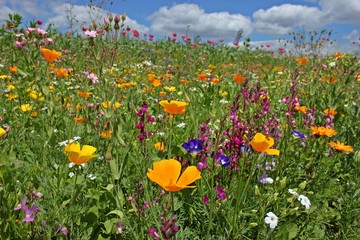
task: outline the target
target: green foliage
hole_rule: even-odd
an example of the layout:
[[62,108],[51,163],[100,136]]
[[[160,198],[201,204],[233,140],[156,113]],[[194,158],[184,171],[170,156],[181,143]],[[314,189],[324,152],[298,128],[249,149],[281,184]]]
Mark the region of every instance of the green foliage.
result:
[[[178,239],[356,239],[359,234],[360,167],[359,136],[360,103],[359,61],[351,54],[320,57],[317,53],[304,65],[299,64],[294,56],[272,56],[269,52],[243,50],[223,45],[204,44],[200,45],[164,40],[151,41],[130,35],[122,36],[123,26],[119,15],[119,29],[114,28],[114,21],[108,26],[96,26],[105,33],[95,38],[63,34],[50,27],[45,35],[35,32],[19,36],[21,16],[10,16],[13,28],[3,26],[0,30],[0,49],[2,53],[0,60],[0,126],[6,133],[0,137],[0,235],[2,239],[137,239],[156,238],[151,228],[164,240],[171,229]],[[197,187],[172,193],[166,192],[147,178],[146,174],[156,161],[175,157],[184,166],[195,165],[201,169],[201,179],[192,184]],[[71,140],[96,147],[98,156],[82,166],[71,166],[63,147]],[[280,150],[279,157],[251,151],[250,142],[256,133],[263,133],[275,140],[274,148]],[[189,103],[184,114],[170,115],[158,104],[162,100],[177,100]],[[39,50],[40,46],[62,52],[62,56],[53,63],[47,63]],[[202,150],[193,156],[181,145],[191,139],[203,140]],[[315,135],[310,127],[329,126],[338,133],[331,137]],[[33,221],[23,222],[26,217],[22,199],[26,199],[26,207],[35,206],[39,209]],[[328,145],[330,141],[337,141],[353,147],[354,151],[341,152]],[[313,39],[310,47],[302,35],[294,34],[300,48],[308,47],[313,50],[318,47]],[[274,229],[265,222],[268,212],[273,212],[279,219]],[[220,154],[229,157],[229,166],[225,167],[219,159]],[[334,108],[337,113],[332,117],[325,114],[324,109]],[[153,147],[156,142],[164,142],[164,151]],[[306,138],[293,137],[294,130],[304,134]],[[311,201],[309,207],[299,197],[305,196]],[[237,83],[234,79],[241,76],[245,81]],[[52,38],[54,43],[44,42],[45,38]],[[20,40],[24,41],[20,47],[14,43]],[[304,113],[296,107],[306,106]],[[29,104],[30,110],[24,110],[24,104]],[[86,119],[82,123],[74,118]],[[331,32],[321,32],[321,37]],[[161,230],[166,225],[168,232]]]

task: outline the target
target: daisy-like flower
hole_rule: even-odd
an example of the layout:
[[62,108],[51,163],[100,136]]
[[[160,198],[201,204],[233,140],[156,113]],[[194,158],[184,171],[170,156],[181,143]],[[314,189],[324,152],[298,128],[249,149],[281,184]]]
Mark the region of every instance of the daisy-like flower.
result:
[[251,140],[250,144],[253,149],[258,152],[264,152],[268,154],[269,155],[279,155],[280,151],[276,149],[270,149],[274,144],[274,140],[272,137],[266,136],[261,133],[256,133],[256,134],[252,140]]
[[335,109],[331,108],[324,110],[325,117],[326,116],[330,116],[334,117],[337,113],[337,111]]
[[150,180],[156,183],[160,186],[166,191],[175,192],[182,190],[186,188],[195,188],[195,186],[190,186],[188,185],[201,178],[201,174],[199,170],[194,166],[188,166],[181,175],[181,163],[174,159],[165,159],[153,163],[153,169],[148,168],[147,176]]
[[299,195],[298,198],[298,199],[301,203],[303,205],[307,208],[305,209],[309,209],[311,205],[310,201],[307,197],[303,195]]
[[339,141],[333,142],[332,141],[328,143],[328,145],[338,151],[345,152],[352,152],[354,151],[352,146],[346,145],[343,143]]
[[271,229],[273,229],[277,226],[278,222],[278,217],[272,212],[268,212],[267,215],[267,217],[265,217],[265,223],[269,224]]
[[311,134],[321,136],[325,136],[329,137],[333,136],[337,134],[335,130],[327,126],[326,127],[322,126],[319,127],[313,126],[312,125],[311,130],[314,132]]

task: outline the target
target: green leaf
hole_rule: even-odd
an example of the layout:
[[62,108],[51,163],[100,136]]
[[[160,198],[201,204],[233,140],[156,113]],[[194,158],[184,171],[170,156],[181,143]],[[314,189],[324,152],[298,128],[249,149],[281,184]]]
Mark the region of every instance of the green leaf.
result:
[[117,215],[120,219],[123,219],[124,217],[124,213],[122,211],[118,210],[114,210],[110,212],[107,214],[107,216],[113,214]]
[[104,222],[105,232],[106,234],[110,234],[112,230],[112,228],[114,225],[112,220],[111,219]]

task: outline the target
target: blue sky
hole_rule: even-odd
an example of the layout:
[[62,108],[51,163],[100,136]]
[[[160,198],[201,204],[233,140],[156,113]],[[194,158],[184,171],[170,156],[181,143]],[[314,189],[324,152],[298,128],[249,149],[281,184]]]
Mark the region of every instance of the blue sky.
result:
[[[88,26],[90,17],[100,22],[108,13],[119,14],[126,12],[128,17],[125,24],[144,33],[152,33],[158,38],[163,38],[175,31],[180,35],[187,33],[191,38],[199,35],[204,39],[210,39],[217,40],[222,38],[229,42],[234,41],[237,30],[244,29],[244,37],[249,37],[254,44],[259,44],[268,42],[274,44],[279,38],[284,39],[288,33],[299,29],[310,30],[334,29],[334,38],[337,42],[332,48],[342,51],[359,51],[359,46],[351,45],[351,41],[359,41],[360,33],[360,0],[295,0],[291,1],[279,0],[230,0],[212,1],[208,0],[186,1],[156,0],[152,1],[144,0],[114,0],[112,6],[108,1],[100,8],[90,10],[86,6],[89,0],[0,0],[0,9],[5,9],[0,14],[0,20],[7,19],[7,12],[17,12],[23,15],[25,19],[32,20],[41,19],[45,26],[51,22],[60,29],[66,30],[69,25],[67,18],[70,12],[75,18],[73,30],[80,30],[81,26]],[[102,0],[94,0],[95,5]]]

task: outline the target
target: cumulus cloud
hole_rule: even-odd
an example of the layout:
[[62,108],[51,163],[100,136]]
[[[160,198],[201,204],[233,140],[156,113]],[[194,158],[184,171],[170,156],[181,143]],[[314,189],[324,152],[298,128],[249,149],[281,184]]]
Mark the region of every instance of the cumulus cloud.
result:
[[309,7],[300,5],[286,4],[281,5],[272,7],[266,10],[261,9],[253,13],[254,24],[256,31],[274,36],[280,36],[288,33],[292,31],[297,27],[302,27],[308,30],[312,30],[323,25],[324,13],[316,7]]
[[360,24],[360,1],[358,0],[319,0],[319,3],[322,8],[323,13],[326,15],[327,21],[337,22],[342,23],[347,23],[351,24],[358,25]]
[[197,5],[184,3],[185,4],[178,4],[171,7],[162,7],[150,16],[149,18],[152,23],[150,28],[153,32],[165,35],[175,32],[184,33],[188,31],[189,35],[194,36],[199,35],[206,38],[220,38],[236,37],[236,33],[241,29],[243,29],[243,34],[245,37],[250,35],[252,31],[252,24],[250,19],[240,14],[231,14],[227,12],[221,12],[207,13]]

